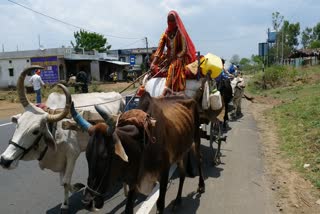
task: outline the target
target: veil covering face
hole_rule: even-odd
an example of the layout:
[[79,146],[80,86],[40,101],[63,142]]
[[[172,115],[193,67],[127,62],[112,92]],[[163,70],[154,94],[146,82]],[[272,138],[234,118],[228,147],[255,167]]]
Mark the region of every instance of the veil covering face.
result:
[[[155,65],[153,65],[153,73],[154,77],[162,77],[166,77],[166,81],[165,86],[173,91],[184,91],[186,87],[186,65],[195,61],[196,59],[196,51],[195,47],[188,34],[182,22],[180,17],[176,11],[170,11],[167,16],[168,26],[165,31],[162,35],[157,49],[154,54],[155,60]],[[167,48],[165,51],[165,47]]]
[[[188,56],[189,62],[192,62],[196,60],[196,50],[194,45],[188,34],[180,17],[176,11],[173,10],[168,13],[168,16],[173,15],[175,18],[176,25],[180,32],[184,37],[186,41],[187,52],[186,55]],[[169,26],[168,27],[166,30],[166,35],[171,30]]]

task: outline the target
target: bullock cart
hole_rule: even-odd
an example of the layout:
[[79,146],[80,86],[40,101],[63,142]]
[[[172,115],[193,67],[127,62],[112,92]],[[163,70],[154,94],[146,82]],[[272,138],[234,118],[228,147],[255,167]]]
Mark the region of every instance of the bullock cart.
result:
[[[213,165],[217,165],[220,163],[220,159],[221,153],[220,154],[221,143],[226,141],[226,136],[223,136],[221,125],[223,120],[224,113],[224,109],[222,106],[219,110],[204,109],[201,104],[203,97],[203,84],[206,80],[206,78],[202,78],[198,80],[194,79],[189,79],[187,80],[185,93],[187,97],[194,98],[198,102],[199,106],[199,111],[201,127],[200,126],[201,137],[207,139],[210,143],[210,147],[212,151],[212,161]],[[164,88],[166,79],[167,78],[158,77],[149,79],[145,84],[145,90],[150,93],[151,96],[155,97],[160,96]],[[139,97],[134,96],[132,97],[126,97],[126,103],[127,109],[135,108],[139,101]],[[214,143],[218,144],[217,145],[217,149],[212,148]]]
[[[210,92],[216,89],[216,85],[215,80],[211,78],[211,71],[207,71],[205,77],[200,77],[201,68],[200,57],[200,53],[198,53],[198,59],[197,64],[193,64],[193,69],[197,69],[196,70],[197,75],[188,75],[193,77],[189,80],[187,76],[185,95],[188,97],[195,99],[199,105],[199,111],[201,126],[201,137],[207,139],[210,143],[210,147],[212,151],[212,162],[214,166],[220,163],[220,159],[221,153],[220,154],[221,143],[226,141],[226,136],[223,136],[221,126],[221,121],[223,121],[225,116],[225,110],[224,106],[223,99],[219,98],[221,103],[221,107],[209,108],[208,101],[210,104]],[[165,85],[166,78],[159,75],[161,72],[165,73],[162,67],[158,73],[151,75],[150,72],[143,78],[142,84],[147,92],[149,92],[152,97],[156,97],[161,95],[164,89]],[[126,110],[136,108],[139,102],[139,97],[134,95],[126,96]],[[212,148],[214,143],[218,144],[217,145],[217,149]]]
[[[220,159],[221,153],[220,151],[222,142],[226,142],[226,136],[223,135],[221,124],[225,113],[223,107],[217,110],[205,109],[203,107],[202,102],[205,92],[200,90],[204,88],[204,83],[208,81],[209,91],[211,91],[210,89],[215,87],[215,82],[208,77],[203,77],[199,79],[187,79],[186,89],[184,93],[189,97],[195,98],[199,104],[199,112],[201,125],[200,129],[201,137],[205,139],[209,140],[212,158],[212,164],[217,165],[221,163]],[[154,97],[160,96],[164,88],[166,78],[162,77],[156,77],[150,78],[150,73],[146,73],[142,76],[144,76],[143,85],[145,85],[145,90],[150,93],[151,96]],[[83,118],[92,124],[95,124],[99,122],[104,122],[103,118],[93,109],[93,105],[90,105],[90,107],[86,106],[79,106],[79,109],[83,108],[80,114]],[[139,97],[134,93],[126,96],[123,95],[125,104],[124,111],[127,111],[131,109],[137,108],[139,101]],[[62,126],[64,129],[79,130],[80,128],[73,119],[63,121]],[[217,149],[214,149],[214,144],[217,144]],[[69,114],[67,118],[72,118]],[[107,104],[105,103],[95,103],[98,104]]]

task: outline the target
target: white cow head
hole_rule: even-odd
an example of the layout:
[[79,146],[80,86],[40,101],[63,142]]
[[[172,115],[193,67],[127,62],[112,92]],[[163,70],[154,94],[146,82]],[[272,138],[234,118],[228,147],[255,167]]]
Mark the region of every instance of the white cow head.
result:
[[[16,167],[20,159],[25,160],[33,160],[38,158],[48,147],[56,151],[56,144],[53,136],[48,127],[48,123],[56,122],[64,118],[68,114],[71,102],[71,96],[67,88],[59,83],[58,86],[64,91],[66,98],[66,106],[60,114],[51,115],[39,108],[38,108],[31,103],[26,96],[24,88],[24,80],[27,73],[31,70],[42,68],[38,66],[32,66],[23,70],[18,80],[17,89],[21,104],[23,105],[25,112],[18,116],[12,117],[12,122],[16,123],[16,128],[12,138],[9,142],[9,146],[7,148],[0,156],[0,164],[3,168],[12,169]],[[41,144],[40,142],[45,142]]]

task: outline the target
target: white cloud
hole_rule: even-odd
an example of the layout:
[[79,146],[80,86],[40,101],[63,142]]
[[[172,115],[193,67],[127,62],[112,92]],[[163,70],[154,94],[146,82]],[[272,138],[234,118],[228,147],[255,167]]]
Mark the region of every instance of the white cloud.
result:
[[[302,22],[302,30],[306,26],[312,27],[319,21],[318,16],[320,5],[317,0],[271,0],[267,1],[255,0],[164,0],[160,1],[140,0],[120,0],[116,1],[94,0],[57,0],[53,1],[33,0],[14,0],[35,10],[73,24],[105,35],[113,48],[138,47],[144,47],[143,37],[148,37],[150,46],[157,45],[160,36],[166,27],[166,17],[168,12],[173,9],[179,13],[186,27],[198,50],[205,52],[211,52],[222,55],[227,58],[237,53],[242,57],[248,57],[257,52],[257,43],[265,41],[267,28],[272,26],[271,19],[272,12],[279,11],[289,22]],[[73,32],[79,29],[59,23],[6,1],[0,1],[0,14],[1,26],[0,43],[4,44],[6,50],[15,51],[18,44],[19,49],[34,49],[38,47],[38,35],[41,35],[41,43],[48,47],[57,47],[63,45],[70,45],[70,41],[73,40]],[[136,39],[123,39],[112,37],[116,36],[134,38]]]

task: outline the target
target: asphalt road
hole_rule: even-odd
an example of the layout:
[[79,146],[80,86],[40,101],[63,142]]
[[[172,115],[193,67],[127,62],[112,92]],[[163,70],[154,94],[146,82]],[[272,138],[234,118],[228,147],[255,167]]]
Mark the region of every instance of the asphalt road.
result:
[[[211,166],[210,153],[207,140],[202,140],[202,150],[204,157],[204,166],[206,189],[205,194],[199,195],[195,192],[198,184],[198,178],[187,178],[184,186],[182,204],[175,213],[216,213],[237,214],[276,213],[271,204],[272,199],[264,173],[264,168],[260,141],[257,127],[250,110],[250,105],[254,105],[243,100],[244,111],[244,115],[241,119],[229,123],[232,129],[227,134],[227,143],[222,145],[222,164],[216,167]],[[10,171],[0,169],[0,213],[17,213],[21,214],[34,213],[49,213],[47,214],[59,213],[60,204],[63,199],[63,189],[59,184],[59,175],[48,170],[40,170],[37,161],[24,162],[20,161],[18,168]],[[103,209],[95,213],[121,213],[124,211],[125,199],[120,185],[114,187],[113,193],[108,195]],[[87,173],[87,168],[86,161],[83,153],[78,160],[73,178],[73,182],[79,182],[86,183]],[[169,214],[171,210],[171,205],[177,193],[179,179],[175,172],[169,184],[166,200],[166,210]],[[14,128],[12,124],[1,126],[9,121],[0,121],[0,151],[2,153],[6,147],[9,139],[12,135]],[[82,192],[74,193],[70,198],[70,213],[90,213],[83,208],[81,202]],[[139,210],[141,204],[147,205],[152,207],[153,203],[149,199],[146,203],[143,197],[140,197],[136,204],[135,212]],[[151,213],[155,213],[155,206],[153,206]]]

